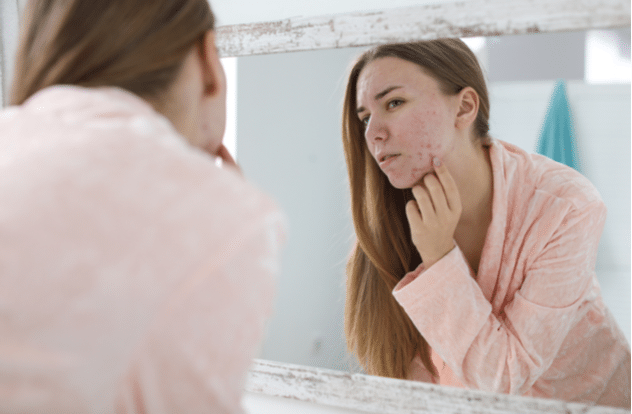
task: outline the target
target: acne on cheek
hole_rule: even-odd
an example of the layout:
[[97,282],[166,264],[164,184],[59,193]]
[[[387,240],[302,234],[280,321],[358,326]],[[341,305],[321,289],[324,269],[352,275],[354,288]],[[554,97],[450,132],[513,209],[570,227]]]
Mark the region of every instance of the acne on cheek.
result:
[[427,151],[422,152],[418,152],[414,158],[414,163],[417,167],[412,168],[410,174],[410,180],[416,184],[426,174],[432,170],[431,163],[434,153],[432,146],[428,144]]
[[443,151],[443,143],[441,142],[439,137],[430,137],[427,135],[420,139],[417,146],[417,150],[414,156],[416,163],[423,169],[427,169],[431,167],[431,161],[434,156],[441,156]]
[[415,119],[404,132],[404,135],[410,139],[408,146],[414,152],[410,156],[410,169],[406,172],[402,171],[401,179],[409,183],[411,187],[419,183],[422,177],[433,170],[432,163],[433,156],[442,156],[442,141],[438,136],[440,133],[432,121],[434,116],[436,116],[436,111],[428,111],[418,115]]
[[403,168],[398,171],[391,171],[389,175],[393,183],[397,182],[401,185],[409,188],[419,183],[421,179],[426,174],[433,171],[432,161],[433,157],[437,156],[443,158],[447,152],[445,147],[445,139],[439,112],[435,109],[417,112],[412,118],[409,118],[408,123],[403,123],[398,132],[401,133],[402,141],[400,141],[408,151],[407,168]]

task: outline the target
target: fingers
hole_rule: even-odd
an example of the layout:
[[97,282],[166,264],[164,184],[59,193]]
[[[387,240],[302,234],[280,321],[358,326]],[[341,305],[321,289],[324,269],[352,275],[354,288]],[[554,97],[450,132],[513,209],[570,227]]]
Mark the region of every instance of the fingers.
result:
[[435,157],[433,163],[436,176],[441,184],[448,207],[451,211],[461,213],[461,202],[459,192],[456,184],[452,176],[449,172],[445,164]]
[[449,211],[449,205],[447,200],[447,196],[441,183],[435,174],[429,173],[422,178],[422,185],[418,185],[412,188],[412,192],[418,204],[423,217],[428,217],[429,213],[439,214],[439,215]]
[[454,246],[453,238],[461,215],[461,206],[460,197],[457,186],[447,168],[435,159],[433,160],[436,172],[427,174],[422,178],[422,183],[412,188],[412,192],[415,199],[408,202],[405,209],[410,226],[412,241],[426,266],[430,266],[448,253]]
[[432,202],[431,197],[427,189],[421,186],[416,186],[412,188],[413,195],[415,198],[417,207],[422,219],[425,219],[435,214],[435,209]]
[[241,170],[236,162],[226,147],[222,144],[219,148],[216,155],[222,160],[222,166],[227,166],[231,167],[235,169],[241,174]]
[[422,225],[422,221],[420,213],[417,202],[413,200],[406,203],[405,210],[407,218],[412,229],[418,228]]
[[444,190],[440,182],[437,177],[433,174],[427,174],[423,180],[424,185],[426,188],[434,208],[435,213],[440,214],[449,211],[449,208]]
[[222,144],[219,148],[216,155],[222,159],[223,164],[231,165],[232,166],[237,166],[236,162],[235,161],[230,153],[226,147]]

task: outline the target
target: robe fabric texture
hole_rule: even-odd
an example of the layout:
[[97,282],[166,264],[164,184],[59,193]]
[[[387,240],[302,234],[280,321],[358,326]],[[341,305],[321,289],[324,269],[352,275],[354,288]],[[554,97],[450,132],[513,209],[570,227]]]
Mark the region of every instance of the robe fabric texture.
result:
[[458,246],[428,269],[422,264],[403,278],[393,290],[394,296],[432,348],[432,360],[439,373],[439,380],[432,377],[418,356],[412,361],[410,379],[481,390],[619,407],[630,409],[630,345],[602,300],[595,269],[598,244],[606,218],[606,208],[594,186],[577,171],[537,154],[530,154],[510,144],[495,140],[489,148],[493,174],[492,220],[488,229],[477,275],[473,272]]
[[242,413],[241,398],[246,373],[257,350],[271,309],[281,246],[285,237],[283,216],[271,200],[233,171],[217,167],[212,156],[187,144],[168,121],[138,96],[117,88],[90,88],[55,86],[40,91],[22,105],[0,111],[0,385],[0,410],[4,413]]

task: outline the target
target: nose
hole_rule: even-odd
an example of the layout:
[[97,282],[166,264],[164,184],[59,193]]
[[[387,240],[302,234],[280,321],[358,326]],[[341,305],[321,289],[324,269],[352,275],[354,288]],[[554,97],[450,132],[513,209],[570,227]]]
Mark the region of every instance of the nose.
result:
[[376,116],[371,116],[368,121],[365,127],[365,139],[370,143],[385,142],[388,138],[388,132],[383,122]]

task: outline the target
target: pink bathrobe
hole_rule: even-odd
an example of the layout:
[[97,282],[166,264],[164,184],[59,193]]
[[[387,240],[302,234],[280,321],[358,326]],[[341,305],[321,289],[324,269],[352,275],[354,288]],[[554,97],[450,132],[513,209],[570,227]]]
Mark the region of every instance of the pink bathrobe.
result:
[[474,274],[458,246],[428,269],[422,265],[405,276],[394,289],[394,295],[432,348],[432,359],[440,375],[439,381],[433,380],[417,356],[412,362],[411,379],[488,391],[630,408],[630,346],[603,302],[594,269],[598,244],[606,216],[606,209],[596,190],[587,179],[574,170],[539,155],[531,155],[507,143],[494,141],[490,148],[493,177],[493,214],[482,253],[478,273]]
[[217,167],[211,156],[187,144],[168,121],[137,96],[116,88],[88,89],[58,85],[39,92],[21,106],[0,111],[0,357],[0,411],[8,413],[239,413],[245,375],[262,337],[264,322],[270,313],[284,219],[273,203],[234,172]]

